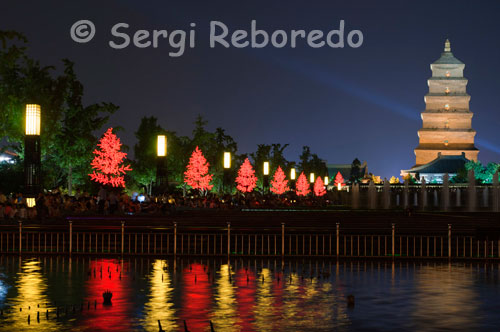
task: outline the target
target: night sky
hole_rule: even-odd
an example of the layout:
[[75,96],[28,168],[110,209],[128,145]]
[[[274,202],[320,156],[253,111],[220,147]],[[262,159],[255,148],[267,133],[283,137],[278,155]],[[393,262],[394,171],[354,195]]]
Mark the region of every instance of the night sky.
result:
[[[30,54],[44,65],[63,66],[59,59],[68,58],[76,62],[76,71],[85,88],[85,103],[108,101],[120,105],[120,110],[111,118],[110,125],[125,127],[120,135],[124,143],[132,147],[135,142],[134,133],[142,116],[156,116],[163,127],[190,136],[196,115],[201,114],[209,120],[209,129],[224,128],[238,143],[239,153],[256,151],[256,144],[289,143],[286,158],[297,160],[304,144],[330,163],[350,163],[356,157],[368,163],[368,170],[383,177],[398,176],[401,170],[411,167],[415,161],[413,150],[418,144],[417,130],[421,127],[420,112],[425,108],[424,97],[428,90],[426,81],[431,75],[430,64],[440,57],[446,37],[450,39],[453,54],[466,64],[465,77],[469,79],[468,92],[472,97],[470,107],[474,113],[473,128],[477,130],[476,145],[480,150],[479,159],[484,163],[500,160],[499,130],[500,126],[500,41],[500,1],[391,1],[78,1],[4,1],[0,7],[0,29],[22,31],[29,39]],[[337,49],[326,47],[314,49],[301,42],[296,49],[267,47],[262,49],[209,47],[209,21],[216,20],[224,22],[230,30],[243,29],[248,31],[254,18],[259,28],[271,32],[277,29],[331,30],[338,28],[340,19],[345,20],[346,32],[356,29],[363,31],[364,41],[361,47]],[[192,22],[196,23],[196,47],[175,58],[168,56],[173,49],[162,39],[158,48],[139,49],[131,45],[121,51],[110,48],[107,42],[118,39],[111,36],[111,26],[121,22],[129,23],[128,33],[141,29],[189,30]],[[97,29],[95,39],[85,44],[76,43],[70,37],[70,29],[75,21],[90,19]]]

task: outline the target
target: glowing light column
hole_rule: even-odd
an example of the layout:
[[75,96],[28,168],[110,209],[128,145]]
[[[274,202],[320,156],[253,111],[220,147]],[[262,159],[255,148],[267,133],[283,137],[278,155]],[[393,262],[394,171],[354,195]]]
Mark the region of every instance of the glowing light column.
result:
[[30,198],[29,203],[34,205],[34,198],[41,190],[41,151],[40,138],[41,116],[41,110],[40,105],[34,104],[26,104],[26,117],[25,140],[24,175],[25,173],[25,185],[26,197]]
[[[229,184],[227,183],[231,183],[228,178],[229,178],[229,173],[231,166],[231,153],[229,152],[224,152],[223,161],[223,171],[222,192],[224,195],[225,187]],[[229,188],[230,193],[231,192],[231,188]]]
[[291,168],[290,171],[290,187],[293,188],[295,187],[296,175],[296,170],[295,168]]
[[156,184],[158,193],[163,192],[161,193],[167,192],[168,188],[168,181],[167,158],[167,139],[166,135],[157,135],[157,161],[156,180]]
[[265,194],[266,187],[267,188],[269,188],[269,162],[267,161],[266,160],[263,164],[263,194]]

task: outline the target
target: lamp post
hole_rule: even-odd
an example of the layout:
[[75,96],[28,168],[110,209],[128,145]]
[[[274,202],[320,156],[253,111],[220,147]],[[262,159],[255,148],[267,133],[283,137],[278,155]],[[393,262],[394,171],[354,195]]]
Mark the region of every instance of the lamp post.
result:
[[263,164],[263,193],[265,193],[265,190],[268,186],[269,188],[269,162],[267,161],[266,160]]
[[296,170],[295,168],[291,168],[290,171],[290,180],[291,188],[295,187],[296,175]]
[[326,190],[328,190],[329,179],[328,176],[325,176],[324,179],[324,185]]
[[167,139],[166,135],[157,135],[157,160],[156,179],[156,183],[158,190],[165,192],[168,188],[167,164]]
[[223,163],[223,172],[222,191],[223,195],[224,193],[224,189],[228,182],[229,172],[229,171],[231,167],[231,153],[229,152],[224,152]]
[[41,110],[40,105],[34,104],[27,104],[26,107],[25,149],[24,166],[25,188],[28,205],[34,206],[35,197],[41,190],[41,151],[40,138],[41,116]]

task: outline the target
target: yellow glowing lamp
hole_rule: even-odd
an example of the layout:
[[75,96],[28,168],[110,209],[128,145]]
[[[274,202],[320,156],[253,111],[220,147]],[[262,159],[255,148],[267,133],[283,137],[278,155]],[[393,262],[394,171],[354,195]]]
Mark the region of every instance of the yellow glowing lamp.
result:
[[337,187],[338,191],[340,191],[342,187],[341,183],[337,183]]
[[269,162],[267,161],[266,160],[263,164],[263,175],[269,175]]
[[295,180],[296,178],[296,170],[295,168],[291,168],[290,173],[290,178],[291,180]]
[[224,152],[223,165],[224,169],[229,169],[231,166],[231,153],[229,152]]
[[329,179],[328,176],[325,176],[324,179],[324,184],[326,187],[329,183]]
[[315,177],[314,173],[310,173],[310,183],[314,183],[315,179]]
[[27,104],[26,107],[26,135],[40,135],[41,110],[40,105],[34,104]]
[[26,198],[26,204],[28,208],[31,208],[35,206],[36,204],[35,198],[31,197],[27,197],[29,198]]
[[159,157],[163,157],[167,155],[167,137],[164,135],[158,135],[157,138],[157,156]]

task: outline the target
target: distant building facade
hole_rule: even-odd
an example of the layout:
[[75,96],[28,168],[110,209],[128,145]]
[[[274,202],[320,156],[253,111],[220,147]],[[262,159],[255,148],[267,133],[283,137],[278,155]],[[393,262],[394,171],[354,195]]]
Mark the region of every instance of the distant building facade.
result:
[[472,127],[472,120],[473,114],[469,108],[470,95],[467,94],[466,88],[468,81],[463,75],[465,64],[453,56],[449,40],[446,40],[444,50],[439,59],[431,64],[432,77],[428,81],[429,91],[425,97],[426,108],[421,114],[423,125],[418,132],[419,144],[414,151],[416,158],[415,166],[411,169],[401,171],[402,176],[418,173],[428,179],[425,172],[437,166],[435,162],[430,169],[432,162],[438,159],[439,169],[445,173],[454,174],[457,170],[453,167],[448,170],[441,167],[450,164],[445,156],[455,156],[454,160],[477,161],[479,150],[473,145],[476,132]]
[[402,172],[407,172],[405,175],[409,174],[413,177],[420,181],[425,179],[426,183],[442,183],[445,174],[448,174],[450,178],[457,175],[460,169],[465,168],[465,164],[469,161],[465,156],[465,152],[460,155],[442,155],[438,152],[438,157],[429,163],[419,166],[414,167],[411,169]]
[[[340,172],[345,181],[349,181],[352,175],[352,164],[327,164],[328,175],[329,177],[334,179],[338,172]],[[367,163],[365,160],[363,163],[360,163],[358,176],[362,178],[367,178],[368,174]]]

